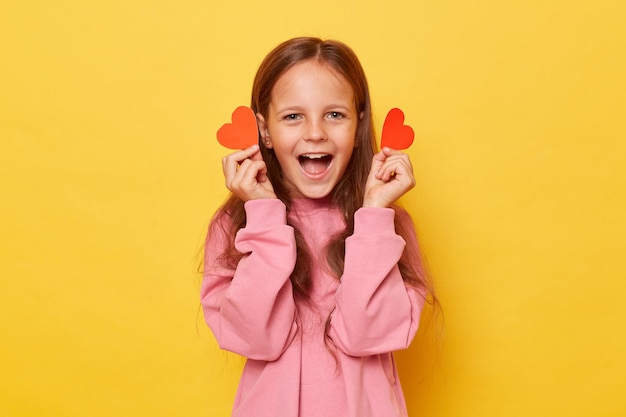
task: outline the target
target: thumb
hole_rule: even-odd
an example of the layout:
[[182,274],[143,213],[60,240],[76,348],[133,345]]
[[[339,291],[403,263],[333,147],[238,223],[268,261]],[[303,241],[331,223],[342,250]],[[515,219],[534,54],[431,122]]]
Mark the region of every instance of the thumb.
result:
[[[250,157],[251,160],[256,161],[263,161],[263,158],[261,154],[260,149],[257,149]],[[259,145],[254,145],[257,146]]]

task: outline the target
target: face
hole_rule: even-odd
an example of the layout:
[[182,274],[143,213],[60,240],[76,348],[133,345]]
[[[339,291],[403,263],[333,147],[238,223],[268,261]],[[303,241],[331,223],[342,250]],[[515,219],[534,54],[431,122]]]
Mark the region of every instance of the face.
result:
[[329,195],[344,173],[355,146],[355,136],[359,117],[355,107],[353,90],[346,79],[327,65],[311,60],[294,65],[281,76],[273,87],[267,117],[258,115],[260,129],[267,147],[273,149],[282,169],[283,178],[291,192],[292,197],[323,198]]

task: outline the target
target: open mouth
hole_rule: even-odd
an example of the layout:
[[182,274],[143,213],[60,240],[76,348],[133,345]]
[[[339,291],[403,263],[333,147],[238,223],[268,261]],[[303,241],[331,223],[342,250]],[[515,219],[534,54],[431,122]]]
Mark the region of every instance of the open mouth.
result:
[[298,157],[301,168],[308,174],[313,175],[323,173],[327,169],[330,164],[332,160],[332,155],[328,154],[304,154]]

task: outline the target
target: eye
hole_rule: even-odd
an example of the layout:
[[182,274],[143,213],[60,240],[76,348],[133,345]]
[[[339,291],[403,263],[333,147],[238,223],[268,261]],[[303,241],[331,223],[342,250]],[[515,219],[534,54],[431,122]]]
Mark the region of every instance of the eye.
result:
[[298,114],[294,114],[296,113],[292,114],[289,114],[285,116],[284,115],[284,119],[288,121],[292,121],[300,119],[302,117]]
[[328,117],[332,119],[341,119],[345,116],[341,113],[339,112],[330,112],[329,114],[328,112]]

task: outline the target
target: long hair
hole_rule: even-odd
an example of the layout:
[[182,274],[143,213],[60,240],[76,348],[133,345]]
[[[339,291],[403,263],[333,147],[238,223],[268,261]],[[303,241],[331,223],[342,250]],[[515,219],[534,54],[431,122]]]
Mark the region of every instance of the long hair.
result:
[[[288,40],[279,45],[266,56],[256,74],[253,84],[251,100],[251,109],[267,119],[272,89],[281,76],[294,65],[313,59],[328,66],[345,78],[352,87],[357,115],[361,114],[356,130],[355,147],[344,174],[330,194],[331,202],[341,210],[346,226],[345,230],[333,237],[327,247],[326,259],[331,272],[338,278],[342,275],[344,265],[345,239],[354,232],[354,214],[362,205],[366,182],[377,147],[375,138],[369,89],[365,74],[355,53],[342,42],[309,37],[301,37]],[[231,237],[230,247],[220,257],[234,268],[242,256],[234,247],[234,238],[237,231],[245,226],[246,220],[243,201],[232,194],[219,211],[211,226],[229,224],[231,229],[224,232]],[[307,299],[311,285],[310,276],[311,258],[301,233],[294,226],[297,252],[296,264],[290,277],[295,299]],[[398,265],[405,282],[423,290],[433,301],[434,293],[425,273],[419,253],[410,253],[406,249]],[[281,174],[281,168],[273,149],[267,149],[262,142],[262,137],[259,132],[259,146],[267,168],[267,174],[276,195],[290,211],[292,200]],[[396,215],[396,232],[405,238],[409,234],[402,227]],[[231,222],[216,221],[220,215],[229,215]]]

